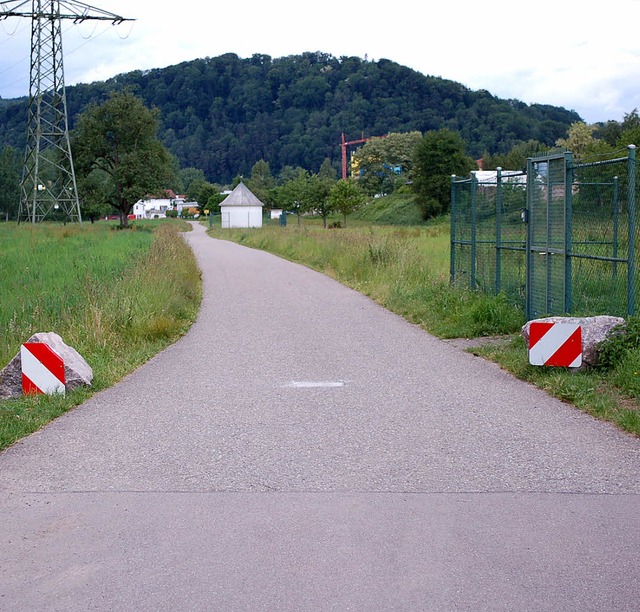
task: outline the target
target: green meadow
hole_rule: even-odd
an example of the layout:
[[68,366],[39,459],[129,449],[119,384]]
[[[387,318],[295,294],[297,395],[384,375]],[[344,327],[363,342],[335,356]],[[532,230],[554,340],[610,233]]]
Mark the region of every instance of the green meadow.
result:
[[199,270],[193,255],[180,235],[179,223],[137,222],[133,229],[123,231],[102,222],[94,224],[73,225],[39,224],[0,224],[0,284],[2,296],[0,303],[0,368],[5,366],[19,351],[20,345],[36,332],[54,332],[83,356],[94,370],[92,389],[69,392],[65,398],[38,396],[0,402],[0,449],[37,429],[56,416],[81,402],[93,392],[110,386],[185,333],[195,319],[201,299]]

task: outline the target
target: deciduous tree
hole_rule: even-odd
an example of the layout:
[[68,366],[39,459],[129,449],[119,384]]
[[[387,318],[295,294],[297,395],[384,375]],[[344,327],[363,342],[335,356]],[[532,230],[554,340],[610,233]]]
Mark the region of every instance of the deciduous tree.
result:
[[345,228],[347,224],[347,216],[363,205],[366,199],[365,195],[361,188],[352,180],[346,179],[341,179],[333,185],[329,197],[332,209],[343,215]]
[[420,208],[424,219],[433,217],[448,211],[450,207],[451,181],[451,174],[465,175],[476,166],[475,161],[465,153],[465,144],[460,135],[447,129],[440,130],[427,132],[416,148],[414,158],[413,181],[412,185],[416,198],[416,202]]
[[110,204],[119,214],[121,227],[126,227],[134,204],[145,196],[163,190],[171,178],[171,157],[157,137],[158,123],[158,112],[145,107],[142,101],[130,92],[115,92],[104,104],[91,106],[79,116],[73,136],[73,150],[76,172],[80,179],[87,179],[92,172],[100,172],[107,176],[108,192],[105,196]]
[[375,137],[370,139],[358,150],[354,153],[352,158],[354,166],[358,169],[359,180],[364,190],[370,195],[374,195],[378,193],[390,193],[394,191],[397,183],[404,183],[412,167],[414,151],[422,136],[421,132],[414,131],[405,133],[392,133],[385,137]]
[[274,189],[274,199],[279,207],[288,212],[296,213],[298,225],[301,225],[301,216],[307,209],[307,193],[309,177],[308,173],[304,170],[299,168],[296,175],[290,178],[280,186]]

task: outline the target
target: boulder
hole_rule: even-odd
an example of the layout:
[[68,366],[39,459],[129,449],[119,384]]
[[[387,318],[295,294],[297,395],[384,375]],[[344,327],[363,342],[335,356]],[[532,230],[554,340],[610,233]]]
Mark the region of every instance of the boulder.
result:
[[[544,322],[576,324],[582,326],[583,364],[589,365],[593,366],[597,364],[598,354],[598,347],[610,334],[613,329],[626,323],[623,318],[606,315],[601,315],[590,317],[551,317],[536,319],[535,322]],[[530,324],[535,321],[529,321],[522,328],[521,332],[528,346],[529,338],[529,330]]]
[[[92,369],[83,357],[74,349],[66,344],[58,334],[51,332],[34,334],[27,342],[40,342],[46,344],[63,359],[65,368],[66,390],[71,390],[83,386],[90,386],[93,378]],[[16,398],[22,396],[22,368],[20,352],[8,364],[0,373],[0,399]]]

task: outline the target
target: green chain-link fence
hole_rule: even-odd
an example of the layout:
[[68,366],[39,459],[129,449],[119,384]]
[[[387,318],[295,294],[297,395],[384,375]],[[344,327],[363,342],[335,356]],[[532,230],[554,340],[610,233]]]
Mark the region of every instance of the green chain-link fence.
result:
[[570,153],[528,160],[527,173],[478,172],[466,179],[452,178],[451,241],[451,281],[457,285],[494,294],[503,292],[524,309],[529,319],[556,314],[593,314],[631,315],[637,310],[636,271],[638,263],[635,247],[639,228],[635,204],[638,196],[636,173],[635,147],[630,146],[626,157],[590,163],[574,163]]
[[505,172],[499,171],[473,172],[469,179],[452,179],[451,233],[451,278],[457,285],[494,294],[504,292],[515,302],[525,308],[526,267],[526,226],[523,222],[522,214],[526,206],[526,172]]

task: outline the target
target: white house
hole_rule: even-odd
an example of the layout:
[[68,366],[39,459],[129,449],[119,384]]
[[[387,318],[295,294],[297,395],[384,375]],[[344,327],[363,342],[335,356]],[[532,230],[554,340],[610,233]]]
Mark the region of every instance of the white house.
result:
[[140,200],[135,204],[134,203],[133,213],[136,219],[158,218],[162,218],[166,217],[166,211],[173,208],[172,200],[168,199],[162,199],[150,198],[152,199]]
[[180,214],[183,207],[188,207],[192,206],[197,207],[197,203],[187,203],[185,195],[177,195],[171,190],[166,190],[163,194],[167,197],[161,198],[150,196],[138,201],[133,208],[133,213],[136,219],[142,219],[165,218],[167,211],[177,209]]
[[264,204],[241,182],[237,186],[220,204],[222,220],[221,228],[255,228],[262,227],[262,214]]

